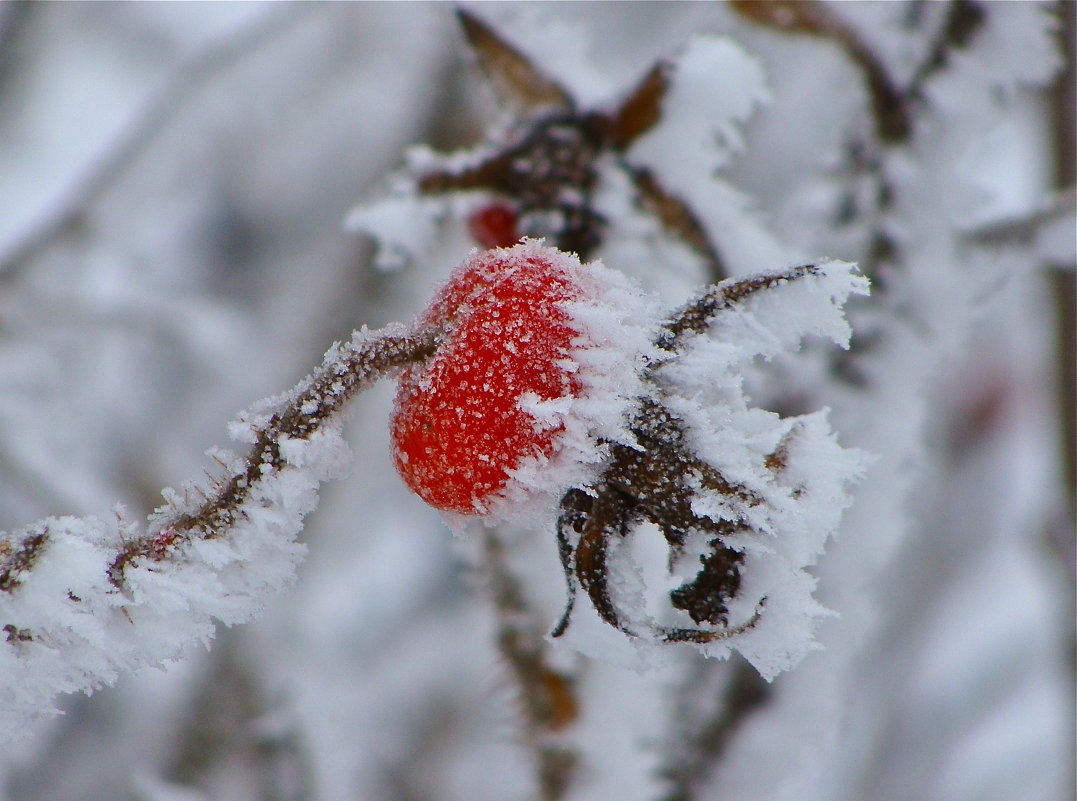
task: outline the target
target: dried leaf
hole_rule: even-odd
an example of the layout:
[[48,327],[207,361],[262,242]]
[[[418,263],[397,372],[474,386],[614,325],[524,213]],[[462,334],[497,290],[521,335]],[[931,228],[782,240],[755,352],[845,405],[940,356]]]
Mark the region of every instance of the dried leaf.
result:
[[651,171],[645,168],[631,168],[630,175],[634,185],[646,210],[655,216],[672,235],[686,244],[702,258],[709,268],[711,280],[715,282],[726,278],[726,271],[720,256],[710,240],[698,218],[687,204],[664,189]]
[[507,42],[491,27],[474,15],[460,8],[457,15],[471,48],[488,80],[502,102],[514,111],[532,113],[544,110],[570,111],[575,106],[568,92],[552,79],[539,70],[532,61]]
[[606,134],[611,147],[623,151],[639,137],[654,126],[661,118],[661,106],[669,86],[670,64],[665,61],[659,61],[649,71],[621,105],[607,120],[608,128]]

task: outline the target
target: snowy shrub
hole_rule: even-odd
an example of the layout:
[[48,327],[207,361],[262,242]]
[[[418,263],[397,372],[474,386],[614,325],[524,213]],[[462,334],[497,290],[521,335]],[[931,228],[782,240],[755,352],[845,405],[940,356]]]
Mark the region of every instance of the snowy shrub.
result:
[[[13,799],[662,799],[1023,799],[1052,801],[1066,793],[1070,629],[1059,632],[1073,588],[1073,463],[1054,440],[1072,436],[1073,290],[1073,3],[735,1],[721,4],[614,4],[91,6],[11,4],[0,8],[0,207],[0,528],[0,685],[1,795]],[[215,447],[233,411],[261,395],[227,426],[235,452]]]

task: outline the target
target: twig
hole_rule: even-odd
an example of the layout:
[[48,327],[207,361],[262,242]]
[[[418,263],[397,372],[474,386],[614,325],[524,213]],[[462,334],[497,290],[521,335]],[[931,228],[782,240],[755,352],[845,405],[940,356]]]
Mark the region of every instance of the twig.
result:
[[305,388],[260,431],[242,470],[222,484],[215,495],[207,499],[195,513],[166,516],[165,521],[142,537],[126,544],[109,569],[110,580],[121,587],[125,568],[137,559],[163,559],[179,543],[196,539],[212,539],[222,535],[233,525],[247,497],[260,480],[282,469],[286,461],[282,455],[281,444],[284,439],[306,439],[360,391],[391,370],[419,362],[434,354],[439,338],[437,331],[429,330],[403,336],[371,335],[359,344],[347,346],[339,352],[340,360],[327,360],[321,371],[312,376]]
[[[746,719],[766,702],[770,695],[770,687],[751,666],[744,662],[737,662],[733,667],[723,693],[717,703],[708,697],[713,687],[705,675],[695,675],[683,684],[676,714],[683,727],[676,736],[677,746],[669,750],[669,760],[660,770],[660,775],[669,782],[669,791],[662,796],[662,801],[692,801],[699,797],[698,792],[720,762],[733,736]],[[716,675],[714,663],[701,663],[699,671]],[[700,716],[700,708],[707,711]],[[729,675],[724,669],[720,675]]]
[[[124,572],[129,565],[140,559],[163,560],[181,544],[198,539],[212,539],[223,535],[243,512],[241,507],[258,483],[281,469],[285,463],[281,450],[283,439],[306,439],[360,391],[390,371],[421,361],[434,353],[439,339],[439,331],[427,330],[406,335],[360,334],[356,343],[337,348],[334,359],[328,359],[322,369],[309,378],[288,405],[275,414],[259,433],[242,469],[224,482],[194,513],[174,514],[168,505],[158,510],[157,524],[142,536],[128,541],[116,555],[108,571],[110,579],[115,586],[122,586]],[[0,591],[10,592],[18,587],[50,542],[48,525],[29,527],[14,538],[0,540]]]
[[[1068,491],[1070,532],[1077,513],[1077,400],[1074,395],[1074,387],[1077,383],[1077,295],[1072,265],[1055,265],[1056,326],[1058,334],[1058,412],[1064,445],[1062,458],[1065,482]],[[1077,5],[1072,2],[1058,2],[1061,27],[1059,39],[1064,58],[1064,66],[1052,91],[1053,140],[1055,183],[1058,188],[1068,187],[1068,210],[1072,220],[1075,197],[1074,184],[1077,180],[1077,157],[1074,146],[1077,130],[1077,57],[1074,40],[1077,34]]]
[[[1050,528],[1048,542],[1067,571],[1068,587],[1067,609],[1072,610],[1077,598],[1077,570],[1074,558],[1077,545],[1074,540],[1074,525],[1077,518],[1077,398],[1073,389],[1077,384],[1077,277],[1071,265],[1052,265],[1051,278],[1055,303],[1056,337],[1055,356],[1057,365],[1056,410],[1062,443],[1061,465],[1065,506],[1060,523]],[[1057,5],[1060,24],[1059,41],[1064,60],[1063,69],[1052,88],[1052,129],[1055,182],[1057,187],[1073,186],[1077,179],[1077,154],[1073,145],[1077,134],[1077,18],[1077,5],[1071,0],[1059,0]],[[1077,651],[1072,627],[1065,626],[1061,649],[1067,656],[1069,702],[1072,706],[1077,685]],[[1071,763],[1068,768],[1071,787],[1077,779],[1077,766]],[[1071,719],[1069,732],[1071,743],[1077,732]]]
[[979,3],[968,0],[951,0],[947,7],[945,18],[929,48],[928,53],[915,72],[906,90],[906,94],[911,97],[920,98],[925,86],[932,76],[946,67],[953,50],[966,47],[982,26],[985,19],[985,14]]
[[486,529],[484,536],[484,561],[490,584],[490,592],[498,618],[497,646],[508,666],[518,690],[525,733],[535,759],[540,798],[544,801],[557,801],[565,797],[579,760],[577,752],[559,740],[562,733],[578,716],[578,702],[573,679],[548,664],[542,626],[534,618],[534,613],[505,559],[504,547],[496,530]]
[[811,35],[831,41],[841,48],[861,73],[870,96],[877,135],[881,140],[892,142],[907,139],[911,131],[911,121],[905,95],[898,88],[881,61],[850,25],[819,0],[733,0],[731,6],[743,16],[755,22],[782,31]]
[[[262,402],[247,416],[253,448],[245,458],[225,455],[216,459],[228,478],[211,477],[207,485],[188,484],[181,503],[175,498],[154,513],[145,529],[117,510],[117,522],[110,525],[96,518],[54,517],[0,538],[0,630],[7,634],[5,670],[0,673],[0,740],[17,735],[23,724],[52,712],[57,694],[95,688],[141,666],[172,658],[197,641],[205,642],[217,621],[239,623],[256,613],[265,593],[283,585],[293,575],[298,552],[294,543],[322,482],[336,476],[344,446],[339,429],[330,424],[355,394],[381,378],[433,355],[440,339],[438,330],[410,330],[398,324],[375,332],[357,330],[349,343],[333,345],[319,370],[288,393]],[[58,564],[64,566],[63,581],[49,579]],[[189,492],[203,498],[202,504],[190,505]]]
[[966,239],[973,244],[982,245],[1029,244],[1043,227],[1061,218],[1072,218],[1077,210],[1077,188],[1071,186],[1053,195],[1040,207],[1028,214],[997,220],[977,227],[966,234]]
[[680,348],[688,336],[704,332],[711,324],[718,312],[731,308],[750,295],[808,275],[820,275],[820,269],[815,265],[801,265],[784,271],[738,279],[730,279],[712,286],[703,294],[680,309],[663,324],[661,333],[655,343],[662,351],[673,352]]

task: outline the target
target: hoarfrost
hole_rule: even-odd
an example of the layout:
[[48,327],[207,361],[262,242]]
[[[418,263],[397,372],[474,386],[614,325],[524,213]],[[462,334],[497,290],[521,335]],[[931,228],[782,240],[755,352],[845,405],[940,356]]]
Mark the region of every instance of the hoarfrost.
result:
[[575,395],[540,404],[525,396],[519,403],[544,426],[562,427],[552,458],[530,457],[512,471],[512,480],[490,510],[490,521],[534,523],[547,518],[567,489],[591,481],[606,452],[602,442],[630,440],[625,423],[636,400],[644,391],[642,372],[654,349],[652,342],[659,315],[656,301],[618,271],[610,269],[598,261],[583,265],[570,254],[557,254],[564,268],[572,271],[581,291],[581,299],[562,302],[578,335],[567,357],[574,366],[573,376],[579,388]]
[[378,332],[357,331],[349,343],[330,348],[320,372],[305,379],[295,389],[257,403],[229,427],[235,439],[256,445],[247,460],[217,449],[208,453],[227,474],[163,493],[168,504],[155,512],[144,529],[117,506],[113,520],[68,517],[50,518],[0,541],[0,615],[7,637],[0,645],[0,736],[10,739],[28,731],[29,722],[55,712],[52,705],[57,694],[93,690],[145,666],[161,666],[212,640],[216,622],[232,625],[247,621],[260,610],[265,598],[290,584],[306,548],[295,540],[305,516],[316,508],[320,483],[345,474],[351,457],[335,412],[354,390],[389,370],[406,329],[397,325]]

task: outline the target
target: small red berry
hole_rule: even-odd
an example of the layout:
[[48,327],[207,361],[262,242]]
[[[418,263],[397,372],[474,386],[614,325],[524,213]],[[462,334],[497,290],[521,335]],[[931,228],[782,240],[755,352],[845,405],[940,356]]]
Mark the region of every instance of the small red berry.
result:
[[510,248],[519,241],[517,214],[508,206],[502,203],[491,203],[473,212],[468,219],[468,227],[471,235],[483,248]]
[[435,508],[462,514],[482,514],[510,478],[510,472],[531,456],[551,456],[561,425],[545,426],[520,404],[527,400],[551,400],[575,395],[580,391],[570,358],[572,343],[578,335],[562,303],[580,298],[582,291],[572,270],[581,268],[577,260],[555,250],[529,241],[515,247],[477,252],[456,269],[420,320],[449,330],[436,355],[425,365],[406,371],[399,383],[391,431],[396,467],[409,487]]

